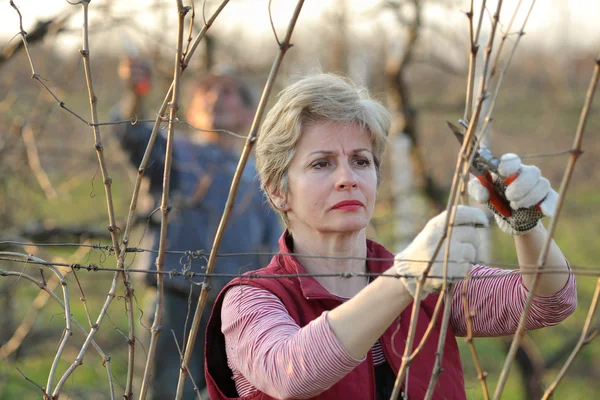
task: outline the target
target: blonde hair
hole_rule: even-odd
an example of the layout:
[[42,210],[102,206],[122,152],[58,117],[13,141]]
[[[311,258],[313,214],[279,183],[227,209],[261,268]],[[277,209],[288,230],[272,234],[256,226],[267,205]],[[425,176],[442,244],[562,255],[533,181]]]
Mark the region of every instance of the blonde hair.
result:
[[303,132],[313,125],[320,122],[355,123],[370,133],[375,167],[379,178],[380,167],[390,125],[390,113],[380,102],[373,99],[366,88],[358,86],[348,79],[332,74],[318,74],[306,77],[285,88],[279,95],[279,99],[267,115],[260,130],[256,146],[256,165],[262,188],[271,204],[287,226],[288,222],[286,214],[273,204],[268,189],[287,194],[288,188],[288,180],[287,171],[294,156],[297,145]]

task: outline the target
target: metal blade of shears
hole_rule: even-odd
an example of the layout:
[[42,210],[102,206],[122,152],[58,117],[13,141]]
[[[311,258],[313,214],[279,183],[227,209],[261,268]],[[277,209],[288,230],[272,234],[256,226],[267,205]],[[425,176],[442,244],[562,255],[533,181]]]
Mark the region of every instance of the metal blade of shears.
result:
[[[512,215],[512,211],[508,202],[503,193],[498,192],[498,190],[495,186],[493,178],[489,170],[496,171],[498,161],[488,149],[473,149],[476,153],[472,163],[469,167],[469,171],[475,176],[488,191],[490,195],[489,201],[500,214],[507,218]],[[469,125],[460,119],[461,128],[448,121],[447,123],[453,133],[462,145]],[[476,145],[476,138],[473,134],[472,145]]]
[[447,123],[449,127],[457,139],[460,143],[462,145],[466,133],[467,127],[468,126],[464,126],[461,122],[461,127],[459,127],[449,121],[447,121]]

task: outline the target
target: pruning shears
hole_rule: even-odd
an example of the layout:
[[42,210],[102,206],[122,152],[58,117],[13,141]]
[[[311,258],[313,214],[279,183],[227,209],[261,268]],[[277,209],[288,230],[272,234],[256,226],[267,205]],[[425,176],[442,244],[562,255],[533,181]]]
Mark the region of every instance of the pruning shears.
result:
[[[485,147],[480,145],[477,149],[474,157],[469,169],[469,172],[476,177],[489,192],[489,201],[494,208],[503,216],[507,218],[512,215],[512,209],[502,190],[496,186],[491,171],[498,175],[498,168],[500,161],[490,150]],[[463,143],[468,127],[468,122],[459,119],[460,127],[450,122],[447,123],[453,133],[460,143]],[[504,184],[509,185],[518,177],[518,173],[514,173],[508,177],[503,179]],[[472,140],[474,146],[476,143],[476,138],[473,134]]]

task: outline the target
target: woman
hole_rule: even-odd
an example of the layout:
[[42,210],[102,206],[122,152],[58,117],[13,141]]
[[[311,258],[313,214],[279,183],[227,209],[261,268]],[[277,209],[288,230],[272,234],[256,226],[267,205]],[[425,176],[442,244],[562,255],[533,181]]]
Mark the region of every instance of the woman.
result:
[[[407,249],[395,257],[382,246],[366,238],[366,228],[373,214],[381,161],[390,119],[387,110],[360,88],[337,76],[322,74],[301,80],[285,89],[266,119],[257,143],[256,162],[263,189],[288,228],[279,240],[280,251],[266,268],[256,272],[262,275],[316,274],[316,277],[242,278],[235,280],[220,293],[207,329],[206,376],[211,400],[233,398],[253,399],[290,398],[345,399],[389,399],[404,348],[415,290],[415,277],[420,276],[427,264],[418,260],[430,260],[443,230],[445,213],[433,218]],[[467,287],[470,309],[475,311],[472,333],[476,336],[505,336],[514,332],[533,276],[474,265],[471,276],[499,275],[489,279],[472,279]],[[556,324],[572,313],[576,305],[575,281],[559,248],[553,243],[546,262],[566,273],[542,275],[527,325],[528,330]],[[515,155],[503,157],[499,172],[504,177],[516,172],[520,175],[505,191],[513,209],[530,208],[539,203],[543,212],[550,215],[557,195],[535,167],[523,166]],[[435,398],[458,399],[466,398],[456,337],[467,334],[461,296],[463,281],[459,282],[454,293],[450,326],[447,333],[441,374],[435,394]],[[474,261],[479,241],[476,225],[488,223],[480,209],[459,206],[450,245],[449,277],[464,277]],[[542,214],[527,212],[528,223],[521,226],[512,219],[497,218],[502,228],[513,233],[522,272],[535,263],[547,232],[538,221]],[[402,389],[406,398],[417,399],[424,397],[432,371],[441,327],[438,321],[421,351],[411,365]],[[422,336],[430,321],[437,297],[434,293],[444,283],[438,278],[427,278],[417,324],[417,340]],[[369,281],[363,277],[346,279],[318,275],[346,272],[400,274],[407,277],[399,279],[380,278]],[[475,181],[469,184],[469,191],[478,201],[487,202],[488,191]],[[430,275],[441,276],[443,262],[434,263]],[[443,247],[436,260],[443,260]]]

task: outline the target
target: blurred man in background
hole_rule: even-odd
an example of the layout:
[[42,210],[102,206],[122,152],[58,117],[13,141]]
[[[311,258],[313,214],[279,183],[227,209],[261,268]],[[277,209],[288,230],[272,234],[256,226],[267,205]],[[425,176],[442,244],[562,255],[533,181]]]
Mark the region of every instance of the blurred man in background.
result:
[[[185,125],[175,135],[171,176],[171,206],[167,238],[167,251],[210,251],[224,208],[239,157],[238,145],[242,140],[224,132],[209,132],[205,130],[224,130],[244,135],[252,120],[254,109],[251,93],[241,80],[230,73],[218,71],[205,74],[194,81],[185,117],[194,128],[191,132],[181,132]],[[179,375],[181,360],[172,332],[174,331],[181,350],[188,334],[201,286],[179,277],[173,278],[166,277],[162,331],[158,341],[151,382],[151,399],[174,398]],[[270,211],[260,190],[253,163],[250,159],[243,173],[236,200],[219,250],[219,254],[270,252],[276,249],[278,239],[282,231],[276,213]],[[122,61],[119,67],[119,74],[126,87],[122,101],[114,115],[115,119],[142,118],[154,114],[145,112],[144,102],[151,87],[151,68],[144,60],[128,58]],[[153,124],[116,124],[116,133],[122,147],[128,154],[133,167],[138,168],[145,152]],[[215,297],[229,279],[214,277],[190,364],[190,373],[199,390],[205,387],[203,354],[205,326]],[[160,206],[162,192],[166,139],[161,130],[154,145],[145,174],[149,182],[149,192],[156,208]],[[269,258],[251,254],[239,256],[218,257],[214,272],[235,274],[265,266]],[[193,272],[203,272],[207,259],[170,253],[165,256],[165,270],[189,270]],[[161,212],[153,212],[145,238],[145,245],[158,251]],[[142,261],[144,268],[155,269],[156,253],[145,253]],[[187,379],[184,398],[196,398],[192,383]],[[146,312],[153,316],[156,302],[152,292]],[[155,274],[146,274],[146,284],[154,286],[156,281]]]

